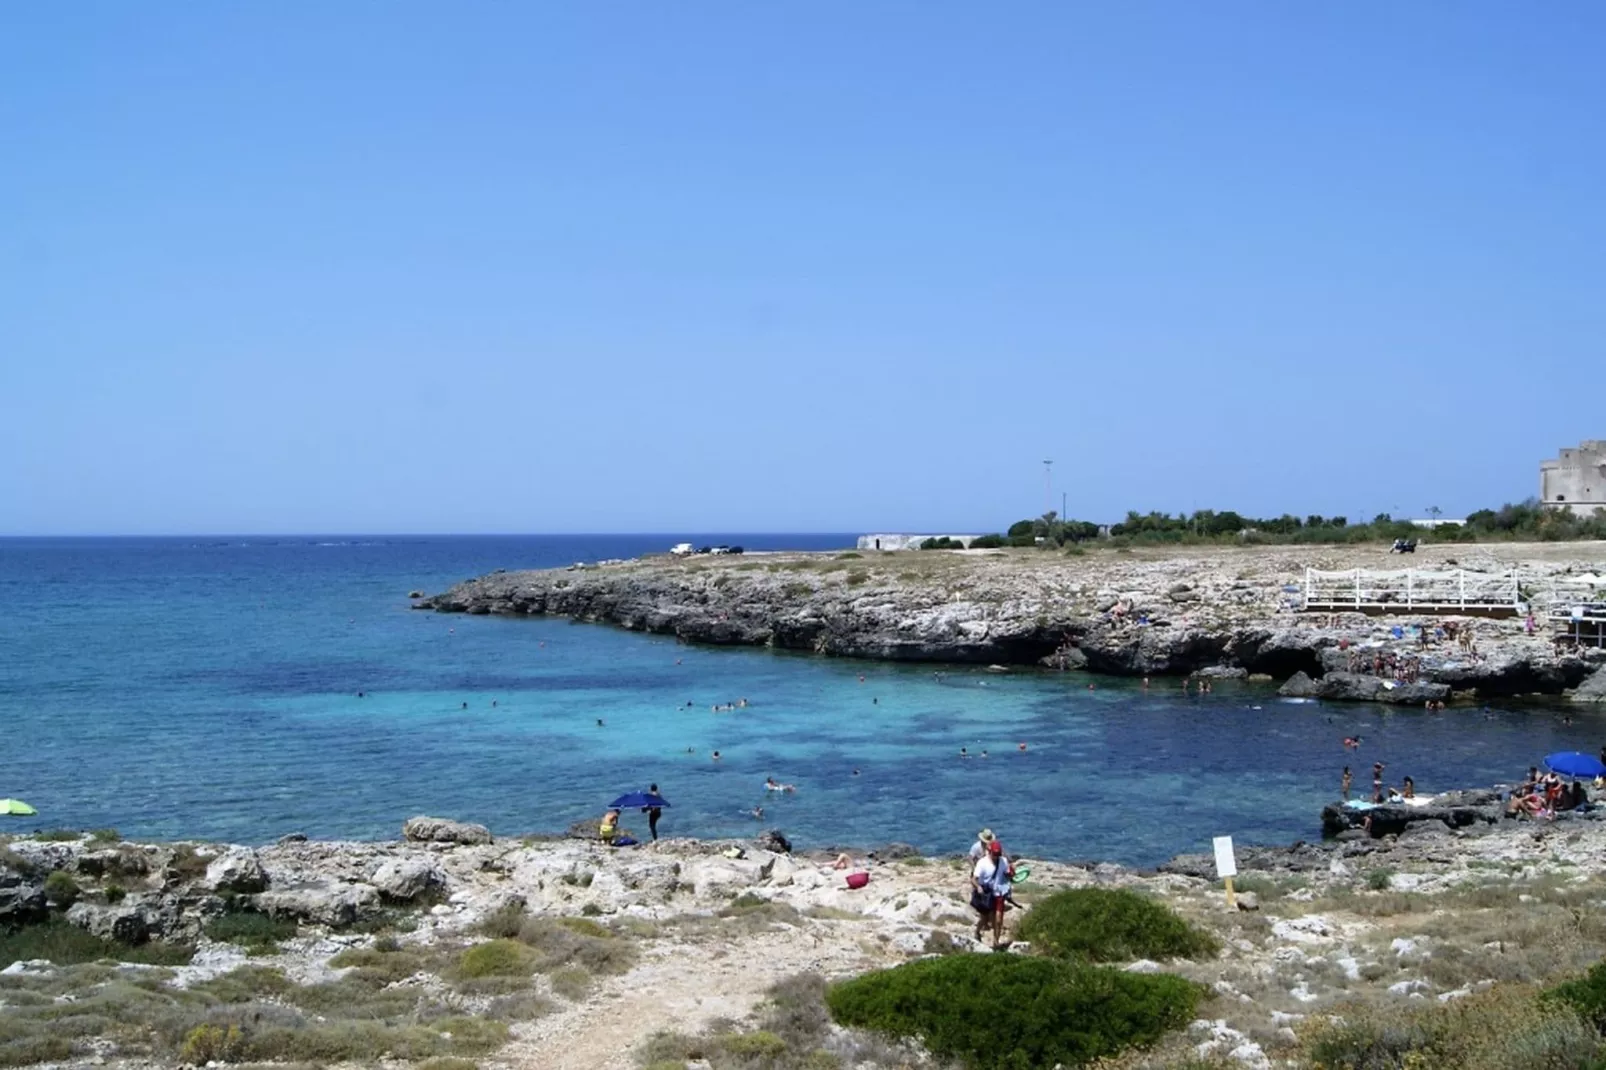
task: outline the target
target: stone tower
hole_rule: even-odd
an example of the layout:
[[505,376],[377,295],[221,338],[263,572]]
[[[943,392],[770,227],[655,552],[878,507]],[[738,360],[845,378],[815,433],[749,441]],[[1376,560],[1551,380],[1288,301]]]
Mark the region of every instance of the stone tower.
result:
[[1548,507],[1568,510],[1587,515],[1598,509],[1606,509],[1606,440],[1589,440],[1581,443],[1577,448],[1561,448],[1559,458],[1541,462],[1541,502]]

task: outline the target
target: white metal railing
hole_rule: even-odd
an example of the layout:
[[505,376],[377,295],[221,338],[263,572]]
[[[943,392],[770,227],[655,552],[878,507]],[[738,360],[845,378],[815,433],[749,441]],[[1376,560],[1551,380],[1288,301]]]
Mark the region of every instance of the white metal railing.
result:
[[1466,570],[1408,570],[1378,571],[1359,569],[1332,572],[1306,568],[1303,608],[1316,610],[1367,609],[1429,610],[1433,611],[1517,609],[1521,600],[1518,571],[1501,573],[1474,572]]

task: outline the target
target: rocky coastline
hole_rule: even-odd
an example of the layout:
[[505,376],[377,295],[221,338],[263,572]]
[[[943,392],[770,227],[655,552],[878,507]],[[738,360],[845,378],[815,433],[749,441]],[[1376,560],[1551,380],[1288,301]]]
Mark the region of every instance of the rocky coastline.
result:
[[[971,934],[964,859],[922,858],[907,848],[855,854],[849,867],[871,878],[853,889],[828,854],[790,854],[781,843],[672,840],[621,850],[576,837],[538,841],[497,837],[482,825],[415,817],[395,842],[319,842],[292,835],[267,846],[119,842],[112,833],[21,835],[0,844],[0,933],[64,924],[106,942],[96,961],[40,956],[0,962],[0,1041],[9,1065],[156,1067],[250,1060],[279,1043],[289,1055],[265,1061],[444,1067],[635,1068],[664,1031],[739,1030],[765,1007],[765,991],[801,976],[835,980],[919,957],[986,950]],[[1344,1007],[1469,998],[1499,983],[1542,982],[1590,964],[1606,949],[1606,927],[1577,920],[1598,898],[1606,863],[1606,822],[1573,817],[1546,823],[1504,818],[1474,792],[1393,831],[1238,851],[1238,901],[1228,906],[1209,854],[1181,855],[1156,869],[1033,860],[1019,892],[1022,910],[1058,888],[1127,888],[1158,899],[1219,938],[1223,950],[1203,961],[1127,962],[1129,971],[1174,971],[1208,986],[1213,996],[1172,1048],[1222,1065],[1269,1068],[1294,1051],[1301,1023]],[[836,1028],[822,1039],[841,1068],[928,1065],[919,1052],[892,1052],[872,1038]],[[426,1035],[347,1021],[377,1012],[442,1024]],[[513,955],[513,969],[482,974],[470,965]],[[152,966],[148,948],[182,952]],[[383,1047],[383,1057],[363,1058],[361,1044]],[[325,1051],[326,1059],[297,1060],[302,1049]],[[431,1064],[421,1052],[452,1053]]]
[[[1286,683],[1289,696],[1405,704],[1534,695],[1606,703],[1606,650],[1565,647],[1513,618],[1299,612],[1295,593],[1306,569],[1405,567],[1378,547],[1197,547],[1126,552],[1099,550],[1073,556],[1032,551],[770,554],[735,557],[656,557],[555,570],[500,571],[416,600],[416,608],[447,613],[555,616],[674,636],[688,643],[753,646],[842,657],[1092,672],[1126,676],[1173,675],[1240,676]],[[1537,602],[1558,579],[1606,570],[1606,546],[1591,544],[1424,546],[1408,565],[1498,572],[1517,566]],[[1420,642],[1407,629],[1425,622],[1430,636]],[[1437,626],[1449,623],[1458,641],[1437,636]]]

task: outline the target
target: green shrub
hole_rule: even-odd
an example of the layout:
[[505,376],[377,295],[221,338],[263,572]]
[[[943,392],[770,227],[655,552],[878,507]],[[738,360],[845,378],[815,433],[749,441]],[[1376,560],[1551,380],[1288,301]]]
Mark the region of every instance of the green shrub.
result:
[[115,883],[107,883],[103,889],[103,893],[105,900],[108,904],[114,905],[123,901],[127,895],[127,891],[121,886]]
[[275,953],[280,942],[297,936],[298,926],[293,920],[278,918],[250,910],[236,910],[227,912],[207,922],[203,929],[206,936],[215,941],[239,945],[254,954]]
[[1546,1001],[1526,986],[1498,986],[1486,992],[1440,1004],[1341,1007],[1338,1014],[1311,1021],[1301,1038],[1300,1064],[1334,1070],[1452,1070],[1599,1070],[1602,1050],[1599,1036],[1567,1005]]
[[529,976],[533,971],[533,957],[529,949],[517,941],[506,939],[496,939],[472,947],[463,952],[458,961],[455,972],[456,976],[463,978],[504,977]]
[[534,952],[533,968],[546,974],[566,966],[580,968],[591,974],[623,974],[634,964],[636,957],[635,948],[610,930],[588,919],[568,918],[555,920],[546,918],[529,918],[521,928],[517,941]]
[[1214,937],[1191,926],[1166,906],[1131,891],[1095,888],[1077,888],[1054,893],[1030,908],[1020,924],[1020,937],[1053,956],[1097,962],[1117,962],[1138,959],[1191,958],[1215,954],[1221,946]]
[[1550,1005],[1566,1005],[1600,1032],[1606,1033],[1606,961],[1598,963],[1580,978],[1559,984],[1543,992],[1542,1001]]
[[157,965],[181,965],[189,962],[195,952],[191,946],[152,942],[134,946],[99,938],[59,917],[54,917],[45,922],[9,931],[0,930],[0,962],[8,963],[19,960],[46,959],[58,966],[105,961],[116,961]]
[[63,1061],[69,1059],[74,1051],[71,1041],[59,1035],[33,1035],[0,1041],[0,1066],[7,1067],[29,1066],[38,1063]]
[[43,842],[70,842],[77,841],[83,838],[83,834],[75,830],[61,829],[40,830],[29,834],[27,838]]
[[195,1027],[186,1035],[180,1050],[180,1059],[186,1063],[202,1065],[215,1061],[227,1062],[239,1060],[244,1050],[244,1035],[237,1024],[225,1026],[207,1024]]
[[1004,536],[994,533],[979,536],[971,541],[970,549],[983,549],[1002,548],[1009,545],[1008,541]]
[[49,874],[44,883],[44,892],[51,905],[63,910],[72,906],[79,898],[81,891],[77,883],[71,875],[63,871],[54,871]]
[[122,838],[120,832],[114,828],[103,828],[90,831],[89,840],[91,846],[100,846],[118,843]]
[[1174,975],[1131,973],[1042,958],[1007,955],[959,955],[917,961],[836,984],[826,995],[831,1014],[839,1024],[867,1029],[899,1038],[919,1039],[935,1056],[957,1059],[974,1070],[1047,1070],[1058,1065],[1081,1065],[1132,1047],[1146,1046],[1190,1021],[1205,989]]
[[788,1047],[785,1041],[774,1033],[760,1030],[755,1032],[732,1034],[723,1037],[720,1042],[720,1047],[735,1058],[765,1062],[772,1062],[786,1053]]
[[1388,889],[1395,870],[1385,867],[1371,870],[1365,875],[1365,883],[1367,888],[1373,891],[1383,891]]

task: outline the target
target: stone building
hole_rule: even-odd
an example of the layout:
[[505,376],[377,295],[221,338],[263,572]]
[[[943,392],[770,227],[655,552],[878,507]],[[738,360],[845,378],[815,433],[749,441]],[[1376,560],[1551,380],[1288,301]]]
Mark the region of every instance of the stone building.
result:
[[1581,443],[1577,448],[1561,448],[1559,458],[1542,461],[1540,499],[1544,505],[1588,515],[1596,509],[1606,508],[1606,440],[1589,440]]
[[927,538],[946,538],[960,543],[967,548],[977,535],[939,535],[878,533],[858,536],[857,550],[888,550],[892,551],[917,550]]

